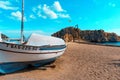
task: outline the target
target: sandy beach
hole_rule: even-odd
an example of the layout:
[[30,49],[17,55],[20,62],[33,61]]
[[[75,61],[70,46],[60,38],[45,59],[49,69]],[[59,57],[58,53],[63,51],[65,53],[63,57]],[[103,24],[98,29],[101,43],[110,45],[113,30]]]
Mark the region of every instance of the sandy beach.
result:
[[102,46],[86,44],[74,43],[70,42],[72,43],[68,43],[67,42],[68,46],[64,54],[65,55],[63,55],[54,62],[56,63],[53,63],[57,66],[54,68],[47,68],[47,70],[43,70],[30,68],[25,69],[11,74],[3,75],[0,74],[0,80],[120,80],[120,47],[116,47]]

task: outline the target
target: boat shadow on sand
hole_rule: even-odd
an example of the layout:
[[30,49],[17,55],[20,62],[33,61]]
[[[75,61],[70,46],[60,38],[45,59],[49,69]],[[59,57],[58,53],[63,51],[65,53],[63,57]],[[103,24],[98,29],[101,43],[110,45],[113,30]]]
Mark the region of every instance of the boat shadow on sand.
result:
[[29,65],[25,68],[21,70],[15,72],[4,74],[0,73],[0,76],[4,76],[7,75],[20,73],[29,72],[36,70],[40,70],[43,71],[48,69],[46,68],[53,68],[53,69],[57,66],[53,64],[55,63],[53,62],[51,62],[42,66],[37,67],[30,65]]

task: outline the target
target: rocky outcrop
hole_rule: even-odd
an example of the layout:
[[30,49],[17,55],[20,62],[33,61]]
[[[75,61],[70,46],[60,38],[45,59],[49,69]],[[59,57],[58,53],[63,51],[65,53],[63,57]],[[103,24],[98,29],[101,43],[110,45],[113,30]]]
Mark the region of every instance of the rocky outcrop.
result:
[[58,37],[63,39],[67,42],[73,41],[76,40],[80,40],[80,39],[92,42],[107,42],[107,41],[111,42],[115,42],[119,40],[120,38],[116,35],[118,34],[112,33],[108,33],[103,31],[105,30],[81,30],[77,27],[70,27],[63,29],[53,34],[52,36]]
[[79,30],[76,26],[76,28],[74,27],[70,27],[63,29],[51,35],[57,37],[58,37],[63,39],[67,42],[73,41],[77,39],[80,39],[80,28]]
[[114,42],[118,41],[119,39],[118,35],[115,33],[105,33],[108,35],[104,36],[107,38],[107,41]]
[[118,41],[120,41],[120,36],[118,36]]
[[104,30],[84,30],[86,31],[81,31],[80,35],[81,37],[81,39],[93,42],[105,42],[107,40],[104,33]]
[[72,35],[67,33],[68,34],[65,34],[63,38],[65,41],[66,42],[74,41],[73,40],[73,36]]
[[81,39],[93,42],[105,42],[109,41],[110,42],[114,42],[118,41],[118,36],[114,33],[108,33],[103,31],[105,30],[88,30],[84,31],[81,31],[80,35],[81,37]]

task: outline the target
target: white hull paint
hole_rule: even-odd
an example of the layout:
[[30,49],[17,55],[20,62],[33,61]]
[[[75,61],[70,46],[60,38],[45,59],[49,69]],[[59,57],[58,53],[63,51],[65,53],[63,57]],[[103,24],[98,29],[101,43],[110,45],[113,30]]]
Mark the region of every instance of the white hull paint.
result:
[[15,62],[24,62],[35,61],[44,60],[57,57],[61,56],[64,52],[65,51],[60,51],[60,52],[45,54],[47,53],[43,54],[45,53],[39,54],[40,53],[36,54],[32,53],[34,54],[31,54],[27,53],[29,54],[25,53],[27,54],[16,53],[3,51],[0,51],[0,65],[2,63]]
[[[38,49],[39,50],[34,50],[32,51],[28,50],[24,50],[18,49],[10,48],[10,45],[9,47],[5,46],[8,44],[3,43],[1,44],[0,45],[0,65],[2,63],[17,62],[23,62],[36,61],[49,59],[61,56],[64,52],[65,50],[66,49],[56,50],[44,50],[42,51]],[[13,44],[11,45],[15,45],[17,44]]]

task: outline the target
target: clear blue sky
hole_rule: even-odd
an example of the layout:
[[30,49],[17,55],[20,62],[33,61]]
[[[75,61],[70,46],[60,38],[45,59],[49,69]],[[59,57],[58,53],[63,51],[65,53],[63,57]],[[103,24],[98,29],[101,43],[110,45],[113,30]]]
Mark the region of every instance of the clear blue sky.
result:
[[[73,26],[77,24],[78,24],[80,29],[83,30],[88,30],[103,29],[106,31],[111,32],[115,32],[120,35],[120,0],[25,0],[25,15],[24,19],[25,21],[25,26],[24,28],[25,34],[30,34],[28,33],[36,32],[42,34],[50,35],[55,32],[59,30],[68,26]],[[0,0],[0,31],[6,34],[12,35],[15,34],[19,36],[20,31],[21,7],[21,0]]]

